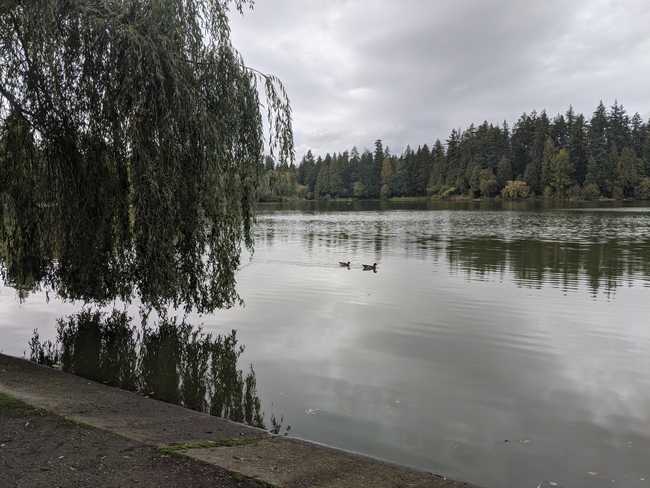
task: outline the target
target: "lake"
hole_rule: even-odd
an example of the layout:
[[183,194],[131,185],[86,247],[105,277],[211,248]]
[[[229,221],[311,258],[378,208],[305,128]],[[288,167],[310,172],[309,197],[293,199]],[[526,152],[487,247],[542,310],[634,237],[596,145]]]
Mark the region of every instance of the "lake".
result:
[[[638,205],[591,208],[548,208],[540,204],[343,202],[339,203],[263,206],[258,216],[255,255],[246,258],[237,278],[245,306],[194,319],[209,331],[222,332],[235,328],[247,348],[243,359],[254,364],[265,412],[283,416],[293,435],[492,487],[603,486],[650,486],[650,208]],[[14,290],[2,287],[0,295],[0,350],[21,357],[35,326],[46,339],[55,337],[55,319],[77,308],[37,294],[20,303]],[[361,263],[378,263],[377,272],[361,271]],[[352,261],[350,269],[340,267],[338,261]]]

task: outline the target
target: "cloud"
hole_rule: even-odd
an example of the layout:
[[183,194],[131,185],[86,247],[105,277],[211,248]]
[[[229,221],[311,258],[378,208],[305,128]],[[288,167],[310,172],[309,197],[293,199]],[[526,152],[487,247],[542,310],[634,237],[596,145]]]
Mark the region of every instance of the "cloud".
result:
[[591,113],[601,98],[610,105],[616,98],[632,111],[639,111],[646,119],[650,114],[650,92],[646,89],[650,73],[650,58],[646,55],[650,46],[650,4],[645,0],[548,0],[544,2],[448,0],[429,2],[422,0],[388,1],[337,0],[326,2],[318,0],[259,0],[253,12],[233,18],[233,39],[249,65],[277,74],[285,83],[293,102],[298,157],[310,147],[317,153],[369,146],[380,137],[394,150],[446,138],[452,128],[465,127],[471,123],[513,121],[524,111],[547,109],[551,113],[563,111],[572,103],[579,112]]

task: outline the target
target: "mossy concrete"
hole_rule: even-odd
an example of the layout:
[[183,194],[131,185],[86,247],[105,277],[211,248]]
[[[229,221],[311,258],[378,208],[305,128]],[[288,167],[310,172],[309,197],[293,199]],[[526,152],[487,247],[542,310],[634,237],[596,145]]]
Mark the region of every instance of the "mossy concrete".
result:
[[411,469],[355,454],[292,438],[272,435],[265,431],[148,398],[135,393],[120,390],[53,369],[39,366],[23,360],[0,354],[0,394],[0,408],[21,408],[12,397],[33,407],[95,429],[99,429],[143,445],[157,448],[161,454],[179,456],[198,462],[197,466],[211,465],[225,470],[233,476],[256,481],[266,486],[324,488],[385,487],[450,488],[471,487],[466,483],[450,480],[438,475]]

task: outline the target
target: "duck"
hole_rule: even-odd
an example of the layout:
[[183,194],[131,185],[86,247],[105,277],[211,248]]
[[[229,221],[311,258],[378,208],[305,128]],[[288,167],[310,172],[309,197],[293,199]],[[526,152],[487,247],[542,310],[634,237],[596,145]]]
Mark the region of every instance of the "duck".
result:
[[372,264],[374,265],[363,264],[363,270],[366,271],[375,271],[376,273],[377,263]]
[[342,267],[348,267],[349,269],[351,262],[349,261],[347,262],[339,262],[339,265]]

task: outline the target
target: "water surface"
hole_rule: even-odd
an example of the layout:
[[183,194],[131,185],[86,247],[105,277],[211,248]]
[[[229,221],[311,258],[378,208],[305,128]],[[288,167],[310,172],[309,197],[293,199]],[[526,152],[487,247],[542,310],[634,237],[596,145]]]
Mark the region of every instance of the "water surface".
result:
[[[284,415],[295,435],[492,487],[585,486],[650,486],[650,207],[552,208],[485,204],[439,205],[428,203],[383,204],[367,202],[360,204],[341,204],[264,207],[259,215],[255,255],[239,270],[239,290],[247,305],[194,320],[219,333],[234,327],[247,347],[246,360],[254,362],[265,410]],[[20,304],[13,289],[3,288],[0,297],[0,349],[21,356],[34,326],[44,335],[54,337],[54,318],[76,308],[35,294]],[[378,273],[361,271],[361,263],[378,263]],[[351,269],[341,268],[337,262],[352,260]]]

